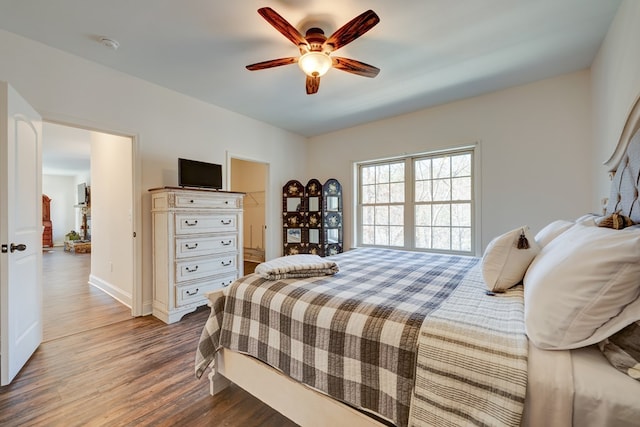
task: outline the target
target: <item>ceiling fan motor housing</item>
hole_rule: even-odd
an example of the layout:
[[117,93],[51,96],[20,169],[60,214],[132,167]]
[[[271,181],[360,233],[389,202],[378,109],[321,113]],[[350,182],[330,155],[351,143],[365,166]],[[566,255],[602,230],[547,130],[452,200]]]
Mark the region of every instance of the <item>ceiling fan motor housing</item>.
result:
[[309,45],[309,51],[322,51],[323,45],[327,39],[322,29],[316,27],[312,27],[306,31],[305,38]]

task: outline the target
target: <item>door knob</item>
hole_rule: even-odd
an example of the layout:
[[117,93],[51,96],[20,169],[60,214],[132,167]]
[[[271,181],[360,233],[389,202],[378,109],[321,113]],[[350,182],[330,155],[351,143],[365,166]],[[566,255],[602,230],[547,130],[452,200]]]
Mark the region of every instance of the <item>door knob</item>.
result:
[[27,246],[24,244],[20,244],[16,245],[13,243],[11,243],[10,248],[10,250],[12,253],[17,250],[18,251],[22,251],[26,250]]

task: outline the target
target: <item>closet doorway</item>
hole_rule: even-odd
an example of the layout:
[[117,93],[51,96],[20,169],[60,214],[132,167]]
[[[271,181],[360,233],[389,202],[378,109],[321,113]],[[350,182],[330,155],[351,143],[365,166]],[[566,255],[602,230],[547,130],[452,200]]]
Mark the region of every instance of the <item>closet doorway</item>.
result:
[[131,318],[135,283],[135,255],[133,234],[135,213],[133,198],[134,190],[133,167],[133,138],[115,135],[49,122],[43,122],[43,163],[42,172],[43,192],[50,200],[50,223],[53,247],[43,240],[43,323],[45,341],[106,325]]
[[258,264],[265,261],[266,235],[266,198],[265,194],[268,177],[269,165],[266,163],[236,158],[231,158],[230,165],[230,191],[245,192],[243,218],[244,223],[243,234],[244,274],[252,273]]

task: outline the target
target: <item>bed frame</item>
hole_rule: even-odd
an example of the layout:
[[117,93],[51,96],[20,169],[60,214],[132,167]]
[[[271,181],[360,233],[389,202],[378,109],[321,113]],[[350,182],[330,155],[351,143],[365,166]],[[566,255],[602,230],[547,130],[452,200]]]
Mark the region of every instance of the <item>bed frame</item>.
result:
[[[611,158],[604,163],[613,180],[610,194],[606,210],[608,214],[619,211],[624,215],[628,216],[636,223],[640,223],[640,202],[639,198],[640,186],[640,137],[638,132],[640,128],[640,95],[631,109],[617,145]],[[633,140],[634,145],[630,146]]]
[[630,111],[617,145],[611,157],[606,161],[604,163],[609,173],[613,176],[617,169],[622,159],[633,136],[638,129],[640,129],[640,95],[636,100]]
[[[275,369],[251,357],[226,349],[221,349],[217,354],[208,377],[210,382],[210,392],[212,396],[223,390],[232,382],[296,423],[305,426],[326,426],[381,427],[386,426],[370,416],[294,380]],[[612,177],[625,155],[631,139],[640,127],[640,96],[631,110],[618,143],[611,158],[604,163]]]
[[279,371],[249,356],[223,348],[217,354],[214,366],[208,376],[210,381],[210,393],[214,395],[223,390],[232,382],[296,423],[303,426],[325,426],[382,427],[386,425],[351,407],[294,380],[288,377]]

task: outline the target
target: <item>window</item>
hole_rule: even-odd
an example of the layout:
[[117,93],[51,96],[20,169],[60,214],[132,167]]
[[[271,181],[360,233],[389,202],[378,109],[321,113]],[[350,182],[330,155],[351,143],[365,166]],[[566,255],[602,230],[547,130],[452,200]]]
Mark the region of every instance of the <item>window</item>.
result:
[[454,151],[420,155],[372,163],[362,163],[358,165],[359,188],[358,225],[358,236],[360,245],[470,254],[474,252],[473,206],[473,147]]
[[361,167],[362,231],[362,243],[366,245],[389,246],[404,247],[405,177],[405,163],[401,161],[390,163]]

